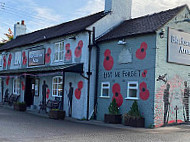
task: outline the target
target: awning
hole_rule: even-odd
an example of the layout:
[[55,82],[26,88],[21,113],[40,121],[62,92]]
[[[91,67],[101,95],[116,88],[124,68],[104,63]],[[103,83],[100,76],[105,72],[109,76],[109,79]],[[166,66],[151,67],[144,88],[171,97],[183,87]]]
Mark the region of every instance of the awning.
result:
[[35,67],[20,69],[14,69],[4,70],[0,71],[0,76],[5,75],[14,75],[28,73],[34,74],[43,73],[49,73],[58,71],[65,72],[83,73],[83,63],[79,63],[81,64],[67,64],[63,65],[49,66]]

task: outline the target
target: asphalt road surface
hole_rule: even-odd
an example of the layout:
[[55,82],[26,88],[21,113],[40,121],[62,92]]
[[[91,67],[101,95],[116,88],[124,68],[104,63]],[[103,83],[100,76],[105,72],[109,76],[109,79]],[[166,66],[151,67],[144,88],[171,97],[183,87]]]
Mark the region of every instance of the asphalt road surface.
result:
[[190,142],[190,125],[181,125],[169,127],[165,127],[156,129],[144,129],[125,127],[117,128],[112,125],[105,124],[101,125],[97,122],[97,125],[91,124],[91,122],[86,123],[82,121],[62,120],[54,120],[47,118],[24,112],[19,112],[9,109],[0,106],[0,142],[125,142],[166,142],[164,141],[171,142]]

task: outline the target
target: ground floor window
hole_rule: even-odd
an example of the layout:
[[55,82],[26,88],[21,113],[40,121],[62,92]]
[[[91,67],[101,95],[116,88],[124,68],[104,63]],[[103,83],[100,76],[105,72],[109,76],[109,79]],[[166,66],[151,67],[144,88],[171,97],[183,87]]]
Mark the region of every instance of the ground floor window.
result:
[[52,84],[53,85],[52,89],[53,91],[51,92],[53,92],[52,96],[61,97],[62,95],[62,85],[63,81],[62,76],[55,76],[57,77],[53,77]]
[[13,81],[13,94],[21,95],[20,94],[20,79],[18,78],[14,78]]
[[132,82],[128,82],[127,93],[127,98],[125,99],[138,99],[138,82],[136,81],[130,81]]
[[35,96],[39,96],[39,85],[40,81],[39,78],[36,78],[35,81]]
[[109,93],[110,91],[110,83],[108,82],[102,82],[101,85],[101,96],[99,97],[110,97]]

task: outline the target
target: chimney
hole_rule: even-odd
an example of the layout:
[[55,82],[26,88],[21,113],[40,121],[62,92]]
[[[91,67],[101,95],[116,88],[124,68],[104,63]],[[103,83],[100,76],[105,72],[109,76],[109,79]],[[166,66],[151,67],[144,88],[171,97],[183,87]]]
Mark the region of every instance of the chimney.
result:
[[121,15],[125,20],[127,20],[131,18],[132,2],[132,0],[105,0],[105,13],[109,12],[113,12],[112,13]]
[[26,25],[24,24],[24,20],[22,20],[21,23],[21,25],[18,21],[14,26],[14,39],[18,36],[25,34],[26,34]]

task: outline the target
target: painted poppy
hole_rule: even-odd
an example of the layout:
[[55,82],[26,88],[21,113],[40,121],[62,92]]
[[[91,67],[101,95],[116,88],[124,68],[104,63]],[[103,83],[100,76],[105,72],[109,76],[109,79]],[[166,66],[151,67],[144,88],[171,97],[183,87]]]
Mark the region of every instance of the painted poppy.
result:
[[83,81],[79,81],[78,84],[78,88],[81,89],[83,88]]
[[23,61],[23,65],[26,65],[27,61],[27,59],[25,51],[23,51],[22,55]]
[[148,89],[147,88],[147,84],[144,82],[143,81],[140,85],[140,98],[145,101],[146,100],[149,98],[150,94]]
[[77,88],[76,90],[75,88],[75,95],[76,99],[78,99],[79,100],[81,96],[81,89]]
[[81,57],[82,52],[83,42],[81,39],[78,43],[78,45],[75,49],[75,57],[77,58]]
[[145,78],[147,74],[147,70],[144,70],[142,73],[142,77]]
[[6,56],[4,56],[3,59],[3,67],[6,67]]
[[107,70],[108,71],[112,69],[114,62],[112,55],[111,57],[111,52],[108,48],[104,53],[105,58],[104,59],[103,65],[106,71]]
[[50,63],[51,55],[50,57],[51,53],[51,48],[48,48],[47,53],[45,55],[45,63]]
[[117,83],[113,85],[112,90],[113,93],[112,102],[114,98],[115,99],[118,106],[119,108],[123,103],[123,98],[120,92],[121,90],[120,85]]
[[25,90],[25,86],[23,80],[21,83],[22,86],[22,90]]
[[144,43],[141,43],[141,46],[138,50],[137,48],[136,54],[136,58],[141,59],[139,60],[143,60],[146,56],[146,52],[147,48],[148,47],[146,42],[142,42]]
[[46,98],[49,99],[50,89],[48,88],[47,87]]
[[6,79],[6,85],[9,85],[10,76],[9,78],[9,75]]
[[71,50],[70,49],[70,44],[69,43],[65,45],[67,46],[65,47],[66,51],[65,56],[65,60],[67,61],[71,60],[72,54]]
[[8,66],[10,66],[12,58],[12,54],[9,54],[8,62]]

